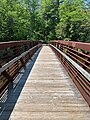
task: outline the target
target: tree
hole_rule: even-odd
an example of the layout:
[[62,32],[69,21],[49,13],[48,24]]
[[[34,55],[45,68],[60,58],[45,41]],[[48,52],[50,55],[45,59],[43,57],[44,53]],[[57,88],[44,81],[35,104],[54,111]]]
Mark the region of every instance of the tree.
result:
[[72,40],[77,41],[81,41],[90,42],[90,4],[89,0],[41,0],[0,0],[0,41],[21,40],[23,39],[36,40],[42,39],[46,41],[47,42],[50,40],[57,39]]
[[59,11],[58,13],[59,1],[57,0],[42,0],[42,6],[41,4],[42,14],[43,18],[45,22],[44,38],[46,41],[49,40],[56,39],[55,27],[59,21]]
[[30,22],[30,26],[28,26],[29,30],[30,31],[28,35],[28,39],[30,39],[34,40],[39,39],[40,36],[41,38],[40,34],[40,30],[41,32],[40,27],[41,29],[40,24],[42,24],[42,22],[39,15],[39,0],[27,0],[24,2],[28,5],[29,13],[30,11],[30,16],[29,20]]
[[89,23],[90,17],[88,13],[88,10],[86,13],[86,8],[85,4],[83,0],[66,0],[62,3],[64,4],[61,4],[59,8],[60,20],[59,24],[56,27],[56,35],[58,39],[72,40],[77,41],[87,41],[87,43],[90,39],[89,30],[90,32]]
[[0,41],[10,41],[14,40],[27,39],[28,31],[28,29],[27,28],[30,23],[29,24],[29,19],[30,15],[26,5],[22,2],[19,3],[17,0],[4,0],[0,1],[0,6],[1,4],[0,8],[1,6],[0,13],[1,13],[0,16],[1,19],[0,20],[1,25],[0,32],[1,33],[0,36]]

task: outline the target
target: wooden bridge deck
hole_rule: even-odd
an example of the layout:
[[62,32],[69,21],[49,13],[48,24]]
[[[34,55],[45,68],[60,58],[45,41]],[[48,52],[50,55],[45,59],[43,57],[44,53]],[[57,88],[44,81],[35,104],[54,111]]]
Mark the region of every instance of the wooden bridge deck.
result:
[[87,104],[75,86],[65,70],[62,66],[61,64],[54,53],[53,52],[50,47],[46,46],[44,46],[41,51],[37,59],[29,76],[20,95],[18,100],[15,106],[9,119],[10,120],[53,120],[90,120],[90,112],[89,108]]

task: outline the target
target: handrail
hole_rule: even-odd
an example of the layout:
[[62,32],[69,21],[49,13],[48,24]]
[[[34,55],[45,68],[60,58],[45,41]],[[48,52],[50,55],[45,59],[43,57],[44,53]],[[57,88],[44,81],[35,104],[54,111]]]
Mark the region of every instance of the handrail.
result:
[[70,58],[64,53],[55,47],[56,46],[51,45],[53,48],[54,46],[54,50],[55,48],[61,55],[62,53],[62,56],[66,58],[77,70],[78,68],[78,71],[82,73],[87,79],[90,83],[90,74],[86,71],[80,66]]
[[90,43],[73,42],[71,42],[63,41],[53,40],[55,41],[50,41],[50,45],[51,47],[54,51],[65,68],[75,84],[76,84],[77,88],[78,88],[85,99],[89,105],[90,107]]
[[20,59],[33,50],[39,46],[37,45],[32,48],[26,51],[17,57],[16,57],[4,65],[0,68],[0,74],[8,68],[13,64]]
[[78,63],[76,64],[78,64],[88,72],[90,73],[90,43],[76,42],[63,41],[53,40],[55,41],[50,41],[50,45],[51,44],[55,46],[63,52],[65,53],[76,62]]
[[4,93],[6,90],[6,89],[10,82],[13,82],[14,78],[15,79],[19,72],[22,68],[23,67],[24,67],[26,63],[32,56],[42,45],[40,42],[36,41],[29,41],[25,40],[27,41],[23,40],[25,41],[19,41],[5,42],[1,42],[0,45],[0,99],[1,97]]
[[52,43],[58,43],[71,47],[80,49],[86,51],[90,52],[90,43],[79,42],[69,41],[55,40],[49,42]]
[[34,43],[34,45],[39,43],[39,41],[32,41],[26,40],[22,40],[20,41],[14,41],[4,42],[0,42],[0,49],[3,49],[4,48],[16,46],[22,44],[20,45],[24,44],[28,45],[29,43],[31,45],[32,43],[32,47]]
[[16,41],[4,42],[0,42],[0,52],[1,50],[0,55],[0,66],[1,66],[8,62],[12,59],[16,57],[27,50],[31,48],[39,43],[38,41],[31,41],[25,40],[27,41],[23,40],[25,41]]

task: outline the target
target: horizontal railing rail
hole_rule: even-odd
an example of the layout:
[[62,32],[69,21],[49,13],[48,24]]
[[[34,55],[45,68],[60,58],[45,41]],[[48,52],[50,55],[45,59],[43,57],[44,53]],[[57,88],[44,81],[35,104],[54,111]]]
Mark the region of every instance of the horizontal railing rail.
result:
[[76,84],[77,88],[78,88],[85,99],[89,105],[90,107],[90,43],[75,42],[71,42],[56,40],[52,41],[51,40],[50,45],[51,47],[54,51],[65,68],[75,84]]
[[14,42],[1,42],[0,45],[0,98],[1,98],[6,90],[10,82],[13,82],[16,77],[21,69],[25,66],[26,62],[33,56],[33,54],[43,45],[37,41],[18,41]]
[[16,57],[22,53],[26,51],[39,43],[40,42],[35,41],[31,41],[25,40],[27,41],[23,40],[25,41],[20,41],[6,42],[0,42],[0,66],[1,66],[8,62],[12,59]]

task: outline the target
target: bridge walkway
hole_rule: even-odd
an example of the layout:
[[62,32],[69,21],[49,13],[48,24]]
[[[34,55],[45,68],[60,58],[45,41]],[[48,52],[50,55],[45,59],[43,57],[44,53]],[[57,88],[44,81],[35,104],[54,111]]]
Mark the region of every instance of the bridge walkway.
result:
[[19,97],[15,106],[13,110],[9,119],[10,120],[53,120],[90,120],[90,110],[87,104],[84,99],[81,95],[63,67],[59,61],[55,54],[49,46],[43,46],[36,61],[28,78]]

